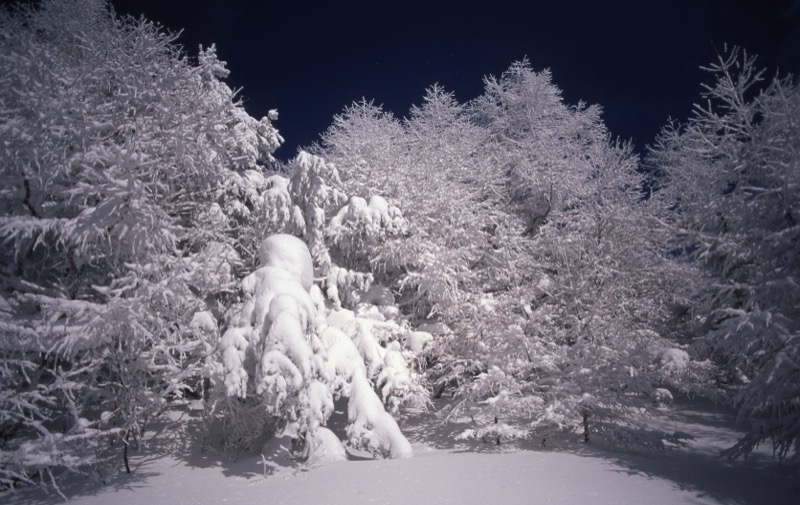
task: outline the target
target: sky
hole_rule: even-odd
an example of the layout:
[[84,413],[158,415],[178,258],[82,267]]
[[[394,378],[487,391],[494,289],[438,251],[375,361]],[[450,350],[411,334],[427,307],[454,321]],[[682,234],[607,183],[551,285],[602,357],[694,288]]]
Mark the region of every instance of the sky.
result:
[[257,119],[278,108],[281,118],[275,123],[287,142],[275,154],[282,159],[293,157],[298,147],[312,144],[345,106],[366,97],[403,118],[412,104],[420,102],[426,88],[436,83],[455,93],[457,100],[464,102],[482,94],[484,75],[499,75],[513,62],[527,57],[535,70],[549,68],[567,103],[582,101],[603,106],[606,123],[613,135],[632,140],[639,151],[650,142],[670,117],[682,121],[689,116],[693,103],[698,101],[704,76],[699,67],[712,61],[726,44],[737,44],[760,56],[759,60],[773,72],[779,67],[800,74],[800,0],[574,0],[542,1],[468,0],[349,1],[111,0],[118,13],[143,15],[172,31],[183,30],[179,41],[191,57],[200,45],[215,43],[220,57],[232,72],[227,83],[241,90],[246,110]]

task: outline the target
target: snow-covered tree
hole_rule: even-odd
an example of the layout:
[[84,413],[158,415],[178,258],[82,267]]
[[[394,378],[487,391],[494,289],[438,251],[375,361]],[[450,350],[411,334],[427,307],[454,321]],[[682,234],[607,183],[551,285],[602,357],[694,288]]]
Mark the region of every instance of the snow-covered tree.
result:
[[409,223],[408,236],[385,243],[381,248],[365,251],[367,261],[384,282],[391,284],[400,294],[400,305],[420,318],[443,317],[458,319],[453,314],[465,299],[466,289],[479,283],[477,266],[491,250],[491,232],[498,226],[493,220],[491,202],[487,201],[489,189],[480,176],[487,172],[479,168],[480,158],[474,155],[484,135],[480,128],[472,124],[462,105],[440,86],[433,86],[427,91],[422,105],[412,107],[409,118],[402,122],[370,103],[355,104],[345,110],[322,136],[320,152],[339,167],[345,188],[363,197],[376,191],[398,205]]
[[394,198],[402,190],[392,185],[394,180],[390,173],[393,164],[402,159],[403,145],[403,131],[401,123],[389,112],[385,111],[373,102],[362,101],[353,104],[345,109],[343,113],[335,116],[331,125],[323,135],[324,152],[328,161],[349,168],[341,174],[345,187],[355,195],[368,194],[373,184],[365,182],[374,180],[377,186],[386,190],[382,193],[387,197]]
[[667,292],[679,288],[678,272],[665,263],[665,250],[652,226],[649,204],[642,197],[642,179],[630,147],[612,140],[601,120],[599,107],[566,106],[548,71],[537,73],[525,61],[513,64],[499,79],[487,78],[485,93],[471,104],[475,121],[489,131],[483,152],[497,168],[494,189],[505,197],[506,212],[515,217],[516,235],[507,232],[506,244],[515,245],[517,271],[506,275],[501,289],[485,290],[475,301],[485,314],[476,317],[478,333],[465,334],[476,342],[470,352],[482,364],[477,380],[464,387],[452,415],[484,416],[483,426],[492,429],[496,418],[537,431],[570,428],[599,430],[609,443],[621,444],[618,434],[636,424],[633,406],[648,406],[658,386],[686,387],[685,376],[706,377],[705,367],[692,362],[667,375],[659,357],[676,345],[658,332],[666,316]]
[[[393,197],[409,221],[409,234],[374,252],[370,260],[401,295],[401,305],[423,323],[442,332],[428,370],[436,385],[435,395],[452,386],[455,397],[448,414],[450,418],[471,418],[480,424],[468,434],[495,438],[527,436],[533,431],[579,427],[624,421],[628,406],[649,404],[657,386],[687,386],[686,376],[706,377],[703,367],[690,361],[666,374],[660,355],[681,349],[653,330],[667,316],[665,292],[678,287],[678,268],[670,271],[641,193],[642,179],[630,147],[613,141],[602,122],[599,108],[565,104],[548,71],[534,72],[527,61],[514,63],[500,78],[486,78],[486,93],[466,105],[457,104],[453,96],[435,85],[404,122],[391,121],[383,111],[364,112],[364,104],[346,110],[323,136],[320,152],[339,165],[344,183],[356,191],[376,186]],[[375,150],[369,136],[376,135],[386,150]],[[391,167],[391,171],[372,173],[380,166]]]
[[[368,203],[360,197],[345,198],[336,168],[319,157],[302,152],[288,166],[288,176],[274,174],[261,200],[264,207],[256,213],[273,218],[264,223],[270,234],[260,243],[258,268],[241,281],[242,299],[230,314],[213,359],[205,369],[213,387],[208,409],[221,425],[221,435],[227,448],[250,448],[266,438],[292,438],[299,457],[311,462],[346,456],[338,437],[326,427],[336,400],[346,398],[348,419],[346,435],[350,445],[387,457],[410,457],[411,446],[402,434],[393,416],[402,404],[411,402],[424,405],[427,396],[411,366],[418,349],[406,342],[410,330],[386,289],[374,284],[370,272],[358,272],[339,265],[349,261],[361,250],[405,231],[405,222],[397,208],[388,205],[381,197],[373,196]],[[302,239],[284,232],[293,231]]]
[[735,48],[706,69],[715,77],[713,83],[704,86],[704,102],[696,106],[694,115],[685,126],[669,126],[663,130],[650,156],[649,164],[664,176],[657,196],[671,209],[670,224],[676,232],[675,248],[699,269],[688,313],[695,318],[687,331],[696,336],[695,347],[700,356],[710,357],[726,371],[722,381],[731,387],[741,420],[750,423],[749,433],[727,453],[732,456],[746,455],[763,440],[771,440],[777,456],[798,458],[800,446],[800,328],[798,323],[800,300],[798,281],[800,227],[797,216],[800,181],[800,88],[787,77],[765,80],[753,57]]
[[254,203],[246,199],[260,180],[257,163],[268,163],[281,140],[267,118],[258,121],[246,115],[222,79],[228,74],[213,48],[200,51],[197,64],[190,63],[173,43],[174,37],[148,21],[114,17],[104,0],[48,0],[30,8],[0,12],[0,239],[0,381],[3,387],[0,402],[0,486],[46,476],[57,467],[73,468],[94,463],[111,435],[125,448],[139,440],[149,419],[160,412],[168,398],[180,397],[187,388],[196,386],[203,357],[214,343],[217,319],[225,310],[241,262],[236,231],[249,220]]

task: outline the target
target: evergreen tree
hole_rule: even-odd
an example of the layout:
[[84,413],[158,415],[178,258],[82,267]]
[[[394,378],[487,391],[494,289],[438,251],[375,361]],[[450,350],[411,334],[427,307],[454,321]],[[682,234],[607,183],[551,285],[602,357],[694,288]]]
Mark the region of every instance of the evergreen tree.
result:
[[[385,290],[373,282],[372,275],[339,266],[341,261],[354,256],[361,249],[404,231],[406,223],[397,209],[388,205],[381,197],[373,196],[368,203],[360,197],[345,198],[336,168],[317,156],[302,152],[287,166],[289,177],[273,174],[258,213],[274,216],[267,226],[271,233],[260,245],[258,268],[241,281],[242,298],[225,320],[226,328],[205,371],[213,389],[208,404],[210,418],[217,419],[227,449],[255,449],[256,442],[269,438],[292,439],[297,457],[311,461],[344,457],[345,451],[337,437],[326,426],[337,400],[346,398],[348,417],[346,435],[351,445],[385,457],[409,457],[412,450],[393,417],[404,403],[425,404],[427,396],[411,366],[418,350],[408,338],[410,328]],[[303,241],[284,232],[289,230],[303,237]]]
[[800,447],[800,366],[798,266],[798,243],[800,228],[797,223],[798,189],[800,182],[800,132],[797,121],[800,110],[800,89],[788,77],[765,80],[753,57],[734,49],[706,69],[715,77],[713,83],[704,86],[704,103],[696,105],[694,116],[682,127],[671,125],[663,129],[648,163],[663,174],[662,190],[656,195],[672,210],[670,224],[675,231],[675,249],[693,261],[700,274],[693,277],[693,295],[686,312],[694,318],[687,329],[694,336],[697,355],[715,360],[722,368],[721,382],[730,389],[741,420],[750,424],[749,431],[727,454],[734,457],[749,454],[762,440],[771,440],[777,456],[797,459]]

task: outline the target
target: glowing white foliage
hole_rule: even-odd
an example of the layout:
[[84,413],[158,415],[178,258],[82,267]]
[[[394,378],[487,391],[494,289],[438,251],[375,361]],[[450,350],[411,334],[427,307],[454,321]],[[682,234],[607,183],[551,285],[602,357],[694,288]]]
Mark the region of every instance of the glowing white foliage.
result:
[[[176,400],[201,393],[200,370],[215,367],[203,362],[219,340],[218,322],[228,307],[245,259],[239,255],[264,182],[260,172],[282,140],[268,119],[257,120],[248,116],[223,79],[229,74],[213,47],[201,50],[194,65],[173,44],[174,38],[146,19],[117,18],[103,0],[54,0],[0,13],[0,174],[0,289],[4,301],[0,316],[0,390],[25,389],[18,395],[0,397],[0,431],[9,435],[0,451],[0,487],[29,482],[34,474],[45,478],[54,470],[95,464],[118,452],[139,445],[150,421]],[[245,358],[248,335],[231,333],[225,362],[230,365]],[[229,377],[229,386],[235,390],[247,377]]]
[[[602,121],[599,106],[566,105],[548,70],[535,72],[527,61],[520,61],[498,77],[486,77],[484,94],[464,105],[439,86],[432,86],[403,122],[370,102],[355,103],[338,116],[323,136],[318,153],[336,164],[344,186],[357,195],[332,220],[332,239],[356,252],[346,256],[350,265],[370,265],[376,282],[392,286],[401,309],[437,336],[409,333],[400,340],[388,339],[426,356],[436,397],[448,391],[455,397],[446,415],[452,419],[468,416],[478,423],[472,434],[521,437],[553,429],[583,429],[588,420],[599,430],[636,422],[624,413],[633,405],[647,406],[650,392],[659,385],[695,391],[709,387],[710,369],[693,361],[680,371],[654,368],[655,350],[676,347],[654,330],[668,317],[668,301],[673,294],[686,293],[679,269],[668,266],[661,241],[667,234],[650,220],[652,209],[642,199],[643,179],[630,146],[613,140]],[[381,193],[402,211],[409,230],[400,237],[371,242],[349,231],[349,224],[369,227],[382,205],[367,203],[368,194]],[[393,319],[390,313],[356,307],[355,314],[376,321]],[[378,359],[365,347],[368,372]],[[384,346],[384,370],[390,370],[391,353]],[[386,379],[385,385],[402,389],[401,383]]]

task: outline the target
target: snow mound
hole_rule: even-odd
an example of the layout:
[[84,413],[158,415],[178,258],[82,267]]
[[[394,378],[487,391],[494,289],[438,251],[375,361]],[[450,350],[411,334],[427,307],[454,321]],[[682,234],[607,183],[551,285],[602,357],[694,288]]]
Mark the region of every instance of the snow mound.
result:
[[276,234],[264,240],[259,249],[259,263],[261,267],[275,267],[296,276],[305,290],[309,290],[314,283],[314,271],[312,258],[307,246],[301,239],[287,234]]
[[336,461],[347,460],[347,452],[338,437],[330,430],[324,427],[319,427],[307,442],[309,445],[309,451],[307,463],[311,465],[316,465]]

